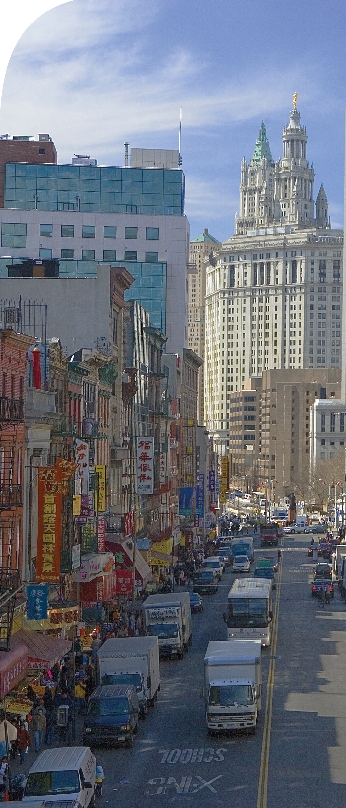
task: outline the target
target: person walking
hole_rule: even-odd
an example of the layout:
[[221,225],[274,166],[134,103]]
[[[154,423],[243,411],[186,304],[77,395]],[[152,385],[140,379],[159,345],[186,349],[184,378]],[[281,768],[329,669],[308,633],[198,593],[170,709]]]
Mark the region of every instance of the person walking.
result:
[[7,790],[8,786],[8,760],[7,756],[4,756],[1,761],[0,772],[0,801],[5,801],[7,793],[7,800],[8,798],[8,794]]
[[43,738],[46,728],[46,719],[44,714],[42,708],[39,708],[37,712],[34,713],[33,717],[32,724],[34,735],[34,742],[35,752],[38,753],[42,747]]
[[28,731],[25,727],[23,719],[21,720],[17,731],[17,742],[21,766],[25,760],[25,756],[28,750],[28,748],[31,744],[31,740],[30,735]]

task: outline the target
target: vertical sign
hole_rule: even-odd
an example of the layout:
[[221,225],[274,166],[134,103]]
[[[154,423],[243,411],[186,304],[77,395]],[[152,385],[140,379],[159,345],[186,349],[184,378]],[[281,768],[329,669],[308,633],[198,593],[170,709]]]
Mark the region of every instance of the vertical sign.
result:
[[75,439],[75,459],[77,467],[76,473],[76,477],[80,482],[81,489],[80,493],[86,496],[89,492],[89,446],[87,442],[80,439]]
[[106,509],[106,469],[105,465],[95,465],[95,471],[98,476],[98,481],[97,504],[97,512],[104,512]]
[[48,588],[47,584],[44,583],[40,584],[31,584],[26,587],[28,601],[27,602],[27,616],[28,620],[42,620],[47,619],[48,607]]
[[154,438],[152,437],[136,438],[136,494],[152,494],[154,489]]
[[38,472],[38,521],[37,544],[36,577],[36,581],[58,582],[60,577],[60,555],[62,520],[62,484],[61,469],[57,467],[39,467]]
[[99,516],[97,520],[97,542],[98,552],[101,553],[105,552],[106,546],[106,520],[105,516]]
[[213,469],[209,471],[209,490],[210,492],[214,492],[215,490],[215,470]]
[[196,514],[201,517],[205,516],[204,515],[204,474],[197,474],[196,501]]
[[222,456],[221,461],[221,474],[220,497],[220,504],[226,503],[226,496],[229,486],[229,460],[227,456]]

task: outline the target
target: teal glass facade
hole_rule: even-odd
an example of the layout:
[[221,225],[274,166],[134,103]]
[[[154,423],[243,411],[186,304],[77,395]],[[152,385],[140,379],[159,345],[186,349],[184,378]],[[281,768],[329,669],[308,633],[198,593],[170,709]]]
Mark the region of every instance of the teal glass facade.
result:
[[72,211],[114,213],[126,213],[156,215],[184,215],[184,175],[181,169],[130,168],[60,165],[47,164],[33,165],[22,163],[8,163],[5,167],[5,209],[56,211]]

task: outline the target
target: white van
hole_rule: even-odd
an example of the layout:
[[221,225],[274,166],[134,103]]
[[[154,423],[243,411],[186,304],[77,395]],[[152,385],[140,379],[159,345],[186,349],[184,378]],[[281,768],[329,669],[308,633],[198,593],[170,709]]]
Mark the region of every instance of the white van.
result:
[[89,747],[61,747],[46,750],[39,755],[30,769],[24,792],[23,802],[30,802],[41,799],[51,802],[71,801],[76,800],[82,808],[88,808],[89,804],[94,804],[96,772],[96,759]]

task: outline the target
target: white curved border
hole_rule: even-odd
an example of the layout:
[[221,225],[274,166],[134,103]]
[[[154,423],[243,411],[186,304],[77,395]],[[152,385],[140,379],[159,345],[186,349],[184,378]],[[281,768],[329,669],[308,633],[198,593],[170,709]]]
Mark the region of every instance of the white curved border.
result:
[[6,3],[6,8],[2,9],[0,32],[0,104],[1,102],[4,81],[10,58],[17,43],[29,26],[38,18],[51,9],[73,0],[24,0],[20,5],[20,12],[17,4]]

